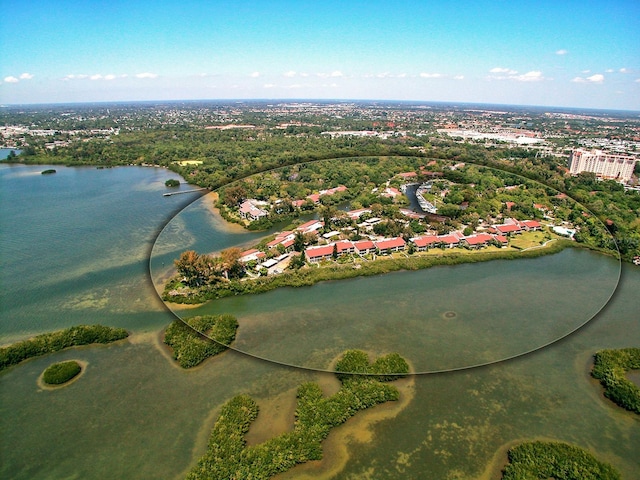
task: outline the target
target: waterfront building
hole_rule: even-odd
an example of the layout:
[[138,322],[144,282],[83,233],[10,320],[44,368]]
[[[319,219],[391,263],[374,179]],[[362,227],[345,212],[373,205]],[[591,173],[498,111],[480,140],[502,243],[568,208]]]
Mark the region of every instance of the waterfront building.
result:
[[268,212],[260,207],[265,205],[267,203],[252,199],[246,199],[239,207],[239,213],[241,217],[251,221],[259,220],[261,218],[268,216]]
[[628,182],[632,176],[637,158],[629,155],[624,155],[613,153],[604,152],[600,150],[594,150],[590,151],[581,148],[573,150],[569,160],[569,171],[572,175],[576,175],[582,172],[591,172],[604,179],[612,179],[624,182]]

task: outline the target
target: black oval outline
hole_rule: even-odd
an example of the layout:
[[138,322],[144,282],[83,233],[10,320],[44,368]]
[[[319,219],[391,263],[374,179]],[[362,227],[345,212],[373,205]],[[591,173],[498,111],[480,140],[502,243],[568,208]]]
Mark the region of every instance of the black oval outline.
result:
[[[508,362],[538,352],[571,336],[591,322],[610,302],[619,286],[622,272],[622,260],[617,242],[614,236],[608,231],[600,218],[573,197],[565,193],[565,195],[596,218],[604,229],[611,237],[616,248],[618,264],[618,273],[615,285],[605,303],[587,320],[561,336],[544,344],[523,352],[496,360],[458,367],[418,372],[409,372],[409,375],[422,376],[457,372],[475,369]],[[222,345],[235,352],[259,360],[285,367],[298,369],[309,372],[350,374],[355,372],[338,372],[334,370],[317,368],[292,364],[267,358],[238,349],[230,345],[225,345],[209,337],[204,333],[195,329],[168,307],[166,303],[162,298],[154,281],[151,269],[151,259],[156,244],[162,233],[172,220],[176,216],[207,194],[205,192],[186,205],[164,224],[157,234],[149,253],[148,269],[149,277],[156,293],[168,311],[177,319],[200,335],[212,341]],[[426,160],[436,160],[450,162],[455,161],[451,159],[432,158],[410,155],[395,154],[389,155],[362,155],[356,156],[310,159],[255,172],[239,177],[208,192],[209,193],[216,192],[222,188],[255,175],[274,171],[282,168],[318,162],[341,160],[345,161],[373,157],[377,158],[384,157],[393,157],[422,158]],[[538,180],[527,177],[523,174],[501,169],[494,166],[464,160],[464,163],[508,173],[551,189],[559,193],[564,193]],[[357,375],[376,375],[370,374],[357,373]],[[386,375],[399,375],[399,373],[390,373]]]

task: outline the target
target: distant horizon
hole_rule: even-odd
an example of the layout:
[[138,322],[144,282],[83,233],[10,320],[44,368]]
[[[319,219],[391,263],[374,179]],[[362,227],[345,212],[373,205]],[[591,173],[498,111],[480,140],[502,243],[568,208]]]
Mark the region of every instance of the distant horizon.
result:
[[113,0],[99,3],[80,0],[2,0],[0,14],[12,22],[0,31],[2,58],[0,65],[0,103],[12,105],[144,101],[164,101],[174,99],[375,99],[511,105],[533,105],[610,110],[640,111],[640,3],[636,0],[610,0],[606,2],[585,2],[580,0],[524,2],[409,0],[392,5],[383,0],[322,0],[284,0],[228,2],[220,0]]
[[640,109],[636,110],[615,108],[574,107],[570,106],[498,103],[486,102],[458,101],[412,100],[377,99],[320,98],[196,98],[192,99],[120,100],[94,101],[81,101],[57,102],[0,104],[0,108],[21,108],[86,106],[148,104],[210,103],[224,104],[239,103],[271,103],[286,104],[303,103],[314,104],[337,104],[342,103],[365,104],[389,104],[425,106],[431,105],[438,106],[471,106],[513,109],[524,109],[539,110],[546,109],[558,111],[576,111],[607,112],[640,115]]

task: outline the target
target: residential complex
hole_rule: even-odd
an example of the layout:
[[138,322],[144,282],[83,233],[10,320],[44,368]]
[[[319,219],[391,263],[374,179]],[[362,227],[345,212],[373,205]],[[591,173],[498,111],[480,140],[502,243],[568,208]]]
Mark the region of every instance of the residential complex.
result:
[[593,172],[599,177],[607,179],[612,179],[624,182],[629,182],[632,176],[637,158],[632,156],[610,153],[599,150],[594,150],[590,151],[581,148],[573,150],[569,160],[570,173],[574,175],[583,172]]

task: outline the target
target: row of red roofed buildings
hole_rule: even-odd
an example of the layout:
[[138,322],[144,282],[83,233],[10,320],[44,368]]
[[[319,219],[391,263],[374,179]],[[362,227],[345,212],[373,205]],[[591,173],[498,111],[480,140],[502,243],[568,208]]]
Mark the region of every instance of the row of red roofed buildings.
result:
[[[412,238],[408,241],[414,245],[416,251],[425,251],[430,248],[439,247],[447,248],[462,247],[477,249],[493,245],[508,246],[508,236],[516,235],[525,231],[537,231],[542,229],[542,225],[534,220],[519,221],[514,219],[507,219],[504,224],[494,225],[485,232],[465,236],[460,232],[454,232],[443,235],[426,235]],[[380,255],[387,255],[407,249],[407,242],[401,237],[394,237],[377,240],[364,239],[359,241],[342,240],[323,245],[311,246],[304,251],[307,262],[314,263],[345,254],[352,254],[365,255],[373,253]],[[266,245],[269,250],[281,245],[284,251],[292,251],[295,237],[298,232],[305,234],[317,232],[325,225],[319,220],[311,220],[291,231],[279,232],[274,239]],[[244,262],[265,260],[266,254],[256,248],[242,252],[240,261]]]

